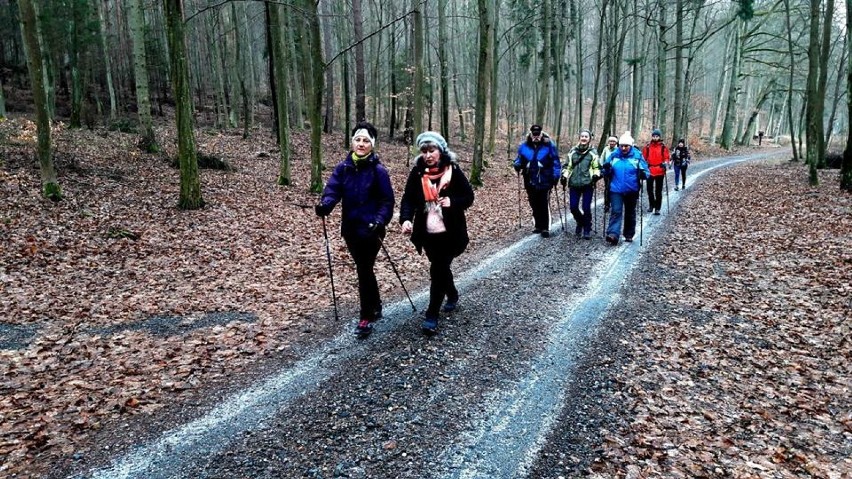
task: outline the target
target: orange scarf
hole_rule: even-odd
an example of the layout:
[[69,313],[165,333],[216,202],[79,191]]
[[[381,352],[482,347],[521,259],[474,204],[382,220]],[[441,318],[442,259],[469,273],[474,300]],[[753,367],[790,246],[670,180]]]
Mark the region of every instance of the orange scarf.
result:
[[[421,178],[423,191],[426,202],[437,202],[439,198],[438,193],[449,185],[452,174],[452,169],[451,165],[447,165],[443,170],[436,168],[429,168],[426,170]],[[433,183],[434,180],[439,180],[437,185]]]

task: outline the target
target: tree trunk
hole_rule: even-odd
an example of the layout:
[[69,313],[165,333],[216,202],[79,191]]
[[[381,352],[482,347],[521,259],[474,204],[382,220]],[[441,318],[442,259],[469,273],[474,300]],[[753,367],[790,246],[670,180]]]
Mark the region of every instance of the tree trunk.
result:
[[274,101],[276,106],[278,130],[277,135],[277,140],[279,147],[279,173],[276,181],[279,185],[288,186],[292,183],[290,159],[290,124],[288,116],[287,95],[287,89],[282,83],[286,75],[285,71],[287,67],[284,42],[284,32],[285,26],[282,20],[282,12],[283,6],[272,3],[265,3],[267,13],[271,52],[271,63],[273,67],[273,74],[276,85]]
[[[605,35],[605,21],[607,17],[606,12],[610,0],[603,0],[601,7],[601,14],[598,25],[598,36],[597,47],[595,55],[595,73],[593,91],[593,96],[590,115],[589,127],[592,128],[596,125],[599,97],[598,99],[601,74],[604,69],[602,56],[603,52],[603,42]],[[600,136],[602,141],[609,135],[607,131],[601,131]]]
[[473,163],[470,177],[471,185],[482,186],[483,154],[486,110],[489,82],[491,73],[488,67],[490,52],[489,44],[491,23],[490,8],[491,0],[477,0],[477,7],[479,18],[479,55],[477,73],[476,105],[475,110]]
[[440,84],[440,127],[443,134],[449,137],[451,135],[449,119],[449,74],[447,52],[447,43],[448,39],[447,34],[446,16],[447,0],[438,0],[438,53]]
[[[846,38],[847,60],[846,68],[847,80],[846,90],[847,112],[847,119],[852,119],[852,15],[846,14]],[[844,151],[840,174],[840,188],[848,192],[852,192],[852,126],[847,126],[847,138],[846,147]],[[846,0],[846,12],[852,12],[852,0]]]
[[683,0],[677,0],[676,5],[675,25],[676,29],[675,33],[676,37],[675,42],[675,81],[674,108],[671,134],[671,144],[676,145],[679,138],[684,136],[682,121],[683,111],[685,102],[684,97],[683,55],[683,48],[684,38],[683,34],[684,10]]
[[21,18],[22,36],[26,47],[27,61],[36,116],[37,138],[37,148],[42,186],[42,195],[54,201],[62,200],[62,192],[57,180],[57,175],[53,161],[52,152],[50,120],[45,89],[42,56],[42,49],[37,34],[38,28],[37,24],[38,18],[32,0],[17,0]]
[[824,154],[820,150],[823,133],[821,127],[822,110],[818,109],[820,105],[819,97],[820,93],[818,89],[820,61],[820,0],[809,0],[810,4],[808,60],[808,69],[806,93],[807,108],[806,113],[806,157],[809,168],[809,184],[813,186],[818,185],[817,166],[819,162],[819,157]]
[[824,168],[826,164],[826,149],[824,117],[827,81],[829,73],[828,62],[830,56],[831,36],[832,26],[834,19],[834,0],[826,0],[823,22],[821,52],[819,58],[820,62],[819,67],[819,75],[817,89],[820,94],[816,97],[818,102],[815,111],[820,113],[816,117],[820,136],[818,139],[818,154],[816,158],[816,168]]
[[[660,1],[658,7],[660,18],[660,22],[658,30],[657,51],[657,94],[655,95],[656,111],[656,115],[653,126],[662,130],[665,130],[667,114],[667,83],[668,79],[667,70],[667,47],[666,43],[667,21],[667,13],[666,2]],[[679,25],[682,22],[676,20]]]
[[151,114],[147,58],[145,45],[143,16],[141,6],[141,0],[129,0],[128,9],[128,23],[132,39],[133,67],[136,91],[137,112],[141,127],[141,137],[139,145],[143,150],[153,154],[161,150],[155,136]]
[[[615,114],[616,104],[619,88],[624,47],[628,30],[627,25],[621,24],[621,29],[618,33],[614,27],[613,31],[613,35],[619,34],[614,46],[616,52],[612,59],[612,69],[607,69],[611,80],[608,86],[608,93],[604,118],[601,137],[599,142],[598,151],[602,150],[606,141],[605,135],[609,133],[615,133]],[[619,27],[619,19],[613,14],[613,26]]]
[[163,0],[170,60],[172,83],[174,98],[178,140],[178,157],[180,168],[180,194],[178,206],[182,209],[197,209],[203,207],[204,203],[201,193],[194,133],[193,126],[193,114],[184,27],[184,17],[181,0]]
[[[541,61],[538,79],[538,94],[535,111],[535,122],[541,124],[545,121],[545,115],[547,107],[547,103],[550,92],[551,66],[551,33],[552,29],[551,0],[541,0],[541,12],[542,30],[541,32],[543,44],[540,55]],[[480,29],[483,23],[480,20]]]
[[[489,121],[488,150],[489,157],[493,160],[496,154],[495,149],[496,133],[498,122],[498,112],[499,108],[498,104],[499,68],[499,53],[498,51],[499,43],[497,35],[500,15],[499,9],[500,7],[499,2],[492,3],[492,19],[493,25],[490,31],[490,54],[489,58],[490,64],[490,92],[489,109],[490,117]],[[488,162],[486,161],[486,167]]]
[[424,89],[424,73],[423,68],[424,48],[423,44],[424,40],[424,29],[421,9],[423,4],[418,0],[412,0],[413,24],[413,38],[414,54],[412,67],[414,72],[413,109],[413,125],[414,132],[411,138],[423,131],[423,111]]
[[6,118],[6,114],[5,99],[3,91],[3,85],[2,78],[0,78],[0,120],[1,120]]
[[317,193],[321,192],[323,186],[322,175],[323,163],[321,137],[322,132],[321,113],[321,106],[323,94],[323,76],[325,69],[325,64],[323,60],[317,5],[313,0],[304,0],[303,7],[307,14],[307,25],[310,36],[310,54],[309,63],[302,66],[312,73],[308,87],[309,99],[308,104],[311,127],[311,185],[310,190]]
[[774,93],[776,83],[775,79],[769,80],[769,82],[759,94],[756,102],[750,114],[740,139],[738,143],[741,145],[749,145],[754,135],[754,125],[759,113],[767,99]]
[[363,36],[363,30],[361,0],[352,0],[352,17],[354,32],[354,38],[355,46],[354,51],[355,61],[355,117],[356,122],[361,122],[366,121],[366,112],[365,95],[366,93]]
[[[105,78],[110,104],[109,120],[112,121],[116,118],[117,110],[117,105],[116,94],[113,81],[111,58],[109,50],[109,46],[104,29],[105,18],[104,20],[103,2],[100,0],[95,0],[95,7],[97,12],[98,20],[97,34],[103,54],[102,59],[104,63]],[[2,92],[0,92],[0,97],[2,97]]]
[[742,20],[738,20],[734,23],[733,56],[729,78],[729,83],[727,103],[720,143],[720,147],[730,150],[733,145],[737,98],[740,92],[739,73],[743,47],[740,37],[741,34]]
[[[335,77],[333,68],[328,68],[326,72],[325,95],[325,105],[323,123],[323,132],[327,134],[332,132],[335,125],[334,119]],[[333,18],[330,2],[323,2],[323,17],[327,19],[322,30],[326,58],[331,58],[333,54],[333,44],[331,32],[335,30],[331,22]]]

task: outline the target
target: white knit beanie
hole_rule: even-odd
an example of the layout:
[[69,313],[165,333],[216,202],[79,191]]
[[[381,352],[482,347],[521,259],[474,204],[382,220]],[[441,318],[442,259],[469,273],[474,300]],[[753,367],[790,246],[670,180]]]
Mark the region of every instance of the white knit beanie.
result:
[[631,135],[630,131],[625,131],[621,136],[619,140],[619,145],[628,145],[633,146],[635,142],[633,137]]

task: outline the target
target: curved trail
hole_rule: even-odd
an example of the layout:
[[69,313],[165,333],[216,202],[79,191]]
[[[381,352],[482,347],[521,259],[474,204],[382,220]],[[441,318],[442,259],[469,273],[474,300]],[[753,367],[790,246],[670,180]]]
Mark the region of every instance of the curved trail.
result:
[[[103,478],[210,477],[525,477],[567,399],[564,393],[584,344],[606,316],[642,251],[638,242],[610,247],[599,238],[576,245],[574,238],[559,234],[549,240],[527,235],[456,278],[462,296],[461,309],[441,322],[441,334],[430,340],[420,337],[419,318],[413,319],[406,299],[385,307],[385,316],[369,341],[357,341],[352,337],[349,324],[336,336],[286,370],[241,393],[228,398],[201,417],[170,430],[151,443],[142,444],[107,465],[78,476]],[[689,165],[689,192],[703,175],[721,167],[770,156],[765,154],[707,160]],[[645,216],[643,235],[647,243],[657,234],[663,218]],[[411,295],[417,305],[427,302],[427,290]],[[681,196],[670,191],[673,212]]]

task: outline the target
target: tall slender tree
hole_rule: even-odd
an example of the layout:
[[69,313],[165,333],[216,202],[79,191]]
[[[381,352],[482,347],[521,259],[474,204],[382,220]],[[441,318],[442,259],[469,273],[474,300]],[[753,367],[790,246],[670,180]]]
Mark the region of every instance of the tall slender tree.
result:
[[265,7],[268,20],[269,44],[271,48],[271,63],[273,67],[273,78],[276,84],[274,100],[276,107],[278,129],[277,134],[277,140],[279,147],[279,171],[277,179],[277,183],[284,186],[291,185],[290,145],[289,141],[290,135],[290,125],[288,116],[287,95],[287,87],[282,84],[286,75],[285,71],[286,67],[284,40],[284,24],[281,10],[285,7],[272,3],[266,3]]
[[133,71],[135,79],[137,111],[141,128],[140,148],[151,153],[159,152],[160,148],[155,135],[151,113],[147,55],[145,47],[144,22],[140,0],[128,0],[127,20],[130,29],[133,61]]
[[180,194],[178,204],[179,208],[189,210],[201,208],[204,204],[201,193],[196,146],[193,124],[193,109],[185,39],[185,30],[183,5],[181,0],[163,0],[164,14],[165,15],[173,94],[174,94],[178,142],[178,161],[180,168]]
[[477,0],[477,12],[479,16],[479,41],[478,45],[479,57],[477,71],[476,102],[474,126],[474,142],[473,163],[470,176],[470,181],[473,186],[482,186],[483,158],[486,109],[488,95],[490,72],[488,67],[490,52],[489,44],[491,23],[490,6],[491,0]]
[[[847,81],[846,85],[847,119],[852,122],[852,15],[846,14],[846,33],[847,39],[846,44],[847,50]],[[852,126],[847,125],[847,138],[846,147],[844,151],[840,175],[840,188],[852,193]],[[847,12],[852,12],[852,0],[846,0],[845,4]]]
[[35,105],[37,134],[37,154],[39,162],[43,196],[57,202],[62,198],[62,192],[58,182],[52,155],[51,128],[45,89],[42,56],[42,48],[37,35],[38,29],[38,17],[32,0],[18,0],[18,6],[20,11],[22,26],[22,34],[26,47],[27,59],[31,88]]

